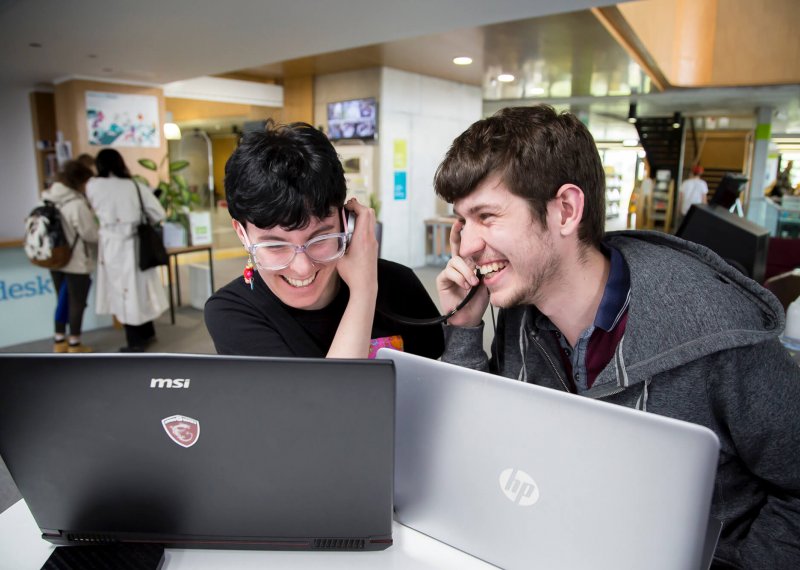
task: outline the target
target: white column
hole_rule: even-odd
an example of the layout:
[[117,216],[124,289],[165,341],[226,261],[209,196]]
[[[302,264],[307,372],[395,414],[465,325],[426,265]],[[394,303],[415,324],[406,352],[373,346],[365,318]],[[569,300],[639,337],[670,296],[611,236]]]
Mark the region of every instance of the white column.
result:
[[757,124],[756,124],[754,145],[750,170],[750,177],[749,194],[745,207],[747,211],[747,218],[760,225],[766,227],[766,204],[764,194],[764,190],[769,182],[770,175],[767,171],[768,150],[771,136],[771,127],[773,108],[764,106],[756,109]]

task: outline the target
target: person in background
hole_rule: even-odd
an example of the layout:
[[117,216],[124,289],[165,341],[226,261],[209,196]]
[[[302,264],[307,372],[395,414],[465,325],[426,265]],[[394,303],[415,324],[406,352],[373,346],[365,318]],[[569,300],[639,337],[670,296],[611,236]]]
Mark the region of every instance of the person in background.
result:
[[97,300],[96,313],[101,314],[112,314],[124,326],[127,344],[119,350],[125,352],[142,352],[155,338],[154,320],[168,308],[168,300],[157,268],[140,271],[138,265],[137,226],[142,218],[140,199],[150,223],[164,221],[165,211],[149,187],[135,184],[122,157],[115,149],[103,149],[96,156],[97,177],[90,180],[87,186],[87,195],[100,222]]
[[85,153],[81,153],[75,160],[79,162],[88,168],[95,174],[95,158],[91,154]]
[[789,160],[784,170],[780,171],[770,192],[770,197],[781,198],[785,195],[794,195],[794,190],[791,184],[791,171],[793,167],[793,161]]
[[[43,199],[54,203],[60,212],[66,239],[73,247],[69,262],[57,270],[51,270],[51,275],[57,296],[66,300],[64,306],[66,310],[56,311],[54,344],[53,351],[57,353],[83,353],[93,351],[90,347],[81,343],[81,332],[84,312],[91,284],[91,274],[94,270],[97,258],[98,225],[85,195],[85,185],[94,173],[81,163],[75,160],[70,160],[64,164],[55,181],[42,195]],[[67,337],[67,325],[70,329]]]
[[703,167],[699,165],[694,165],[691,170],[692,176],[681,183],[678,199],[678,207],[681,217],[684,217],[693,204],[706,204],[707,200],[708,188],[707,184],[701,177],[704,171]]
[[[205,304],[205,321],[218,353],[261,356],[368,358],[383,345],[434,358],[441,354],[443,342],[441,326],[409,327],[376,312],[381,306],[403,317],[422,318],[438,316],[438,310],[415,274],[405,266],[378,259],[374,211],[352,199],[345,204],[346,188],[343,167],[333,146],[324,134],[306,123],[276,126],[270,122],[265,131],[247,133],[225,166],[225,193],[233,226],[249,257],[244,274],[215,293]],[[356,214],[355,226],[349,239],[345,216]]]
[[[437,194],[453,205],[457,217],[450,234],[452,258],[436,280],[443,312],[453,309],[479,281],[475,269],[484,275],[477,295],[448,321],[443,361],[574,394],[702,425],[716,432],[721,444],[711,515],[723,522],[714,565],[727,568],[800,568],[800,369],[778,339],[784,327],[784,312],[777,298],[706,248],[663,233],[635,231],[604,234],[605,200],[603,167],[592,135],[576,116],[543,106],[504,109],[474,124],[456,138],[437,171],[434,184]],[[500,308],[490,358],[483,352],[483,315],[489,303]],[[603,487],[588,474],[587,484]]]

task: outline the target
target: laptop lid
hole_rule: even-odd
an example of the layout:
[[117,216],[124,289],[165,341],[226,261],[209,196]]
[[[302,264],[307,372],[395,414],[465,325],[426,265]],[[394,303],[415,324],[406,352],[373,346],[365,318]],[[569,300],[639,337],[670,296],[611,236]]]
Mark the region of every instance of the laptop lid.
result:
[[380,350],[377,357],[393,360],[397,369],[397,397],[395,513],[397,521],[491,563],[507,569],[591,568],[596,569],[645,568],[651,569],[700,568],[719,449],[717,436],[703,427],[390,350]]
[[395,376],[392,362],[154,354],[108,355],[5,355],[0,355],[0,453],[45,538],[57,544],[115,541],[151,541],[169,545],[222,548],[379,550],[391,545]]

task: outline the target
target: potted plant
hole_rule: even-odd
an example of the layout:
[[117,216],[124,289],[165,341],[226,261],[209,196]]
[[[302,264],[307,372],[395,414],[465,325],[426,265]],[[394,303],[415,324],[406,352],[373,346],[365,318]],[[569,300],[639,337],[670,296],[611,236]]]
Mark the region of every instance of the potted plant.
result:
[[[185,177],[178,173],[189,166],[189,162],[185,160],[178,160],[169,162],[169,180],[159,180],[155,192],[166,213],[166,220],[164,226],[164,242],[169,247],[188,246],[189,224],[188,214],[195,204],[199,203],[199,196],[195,193],[190,191]],[[152,160],[145,158],[138,160],[139,165],[156,173],[167,159],[166,154],[159,165]],[[150,184],[147,180],[137,174],[134,178],[145,184]]]

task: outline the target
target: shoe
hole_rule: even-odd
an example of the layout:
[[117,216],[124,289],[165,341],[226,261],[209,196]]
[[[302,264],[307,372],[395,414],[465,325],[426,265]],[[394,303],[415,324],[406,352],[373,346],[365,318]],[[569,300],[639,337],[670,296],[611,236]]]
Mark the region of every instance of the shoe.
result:
[[79,343],[75,345],[71,344],[67,346],[66,352],[71,353],[89,353],[93,352],[93,348],[83,344]]
[[63,339],[59,341],[54,341],[53,348],[53,353],[66,353],[68,350],[68,344],[66,339]]
[[143,346],[124,346],[119,349],[120,354],[121,353],[140,353],[145,352],[145,347]]

